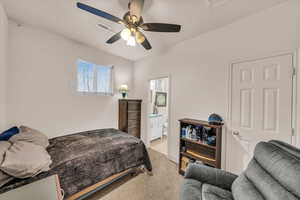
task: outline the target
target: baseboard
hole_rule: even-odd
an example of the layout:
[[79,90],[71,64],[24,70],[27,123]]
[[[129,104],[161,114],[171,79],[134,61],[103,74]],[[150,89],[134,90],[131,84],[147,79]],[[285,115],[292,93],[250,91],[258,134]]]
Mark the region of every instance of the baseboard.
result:
[[173,162],[177,164],[179,164],[179,163],[178,159],[174,156],[170,155],[168,155],[168,159]]

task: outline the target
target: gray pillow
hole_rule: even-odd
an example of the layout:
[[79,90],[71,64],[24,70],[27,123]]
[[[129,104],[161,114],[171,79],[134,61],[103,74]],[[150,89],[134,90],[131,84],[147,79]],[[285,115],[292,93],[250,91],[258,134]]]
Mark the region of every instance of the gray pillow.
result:
[[20,129],[21,132],[20,133],[13,136],[8,140],[12,143],[15,143],[19,141],[22,141],[34,143],[34,144],[39,145],[45,148],[47,148],[49,145],[48,137],[44,134],[39,131],[36,130],[25,126],[21,126]]
[[48,167],[52,164],[51,158],[47,151],[42,146],[27,142],[22,141],[18,141],[11,146],[6,152],[5,158],[0,167],[0,170],[12,176],[19,178],[26,178],[33,177],[42,172],[47,171],[51,168]]

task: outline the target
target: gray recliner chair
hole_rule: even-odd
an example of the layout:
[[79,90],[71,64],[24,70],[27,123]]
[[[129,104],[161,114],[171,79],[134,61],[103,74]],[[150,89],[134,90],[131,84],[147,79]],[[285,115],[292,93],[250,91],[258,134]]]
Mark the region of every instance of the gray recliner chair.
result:
[[222,170],[213,168],[200,164],[190,164],[187,169],[185,176],[184,182],[181,188],[180,200],[300,200],[300,150],[288,144],[278,141],[272,141],[268,142],[261,142],[256,145],[253,158],[244,172],[239,176],[233,174]]

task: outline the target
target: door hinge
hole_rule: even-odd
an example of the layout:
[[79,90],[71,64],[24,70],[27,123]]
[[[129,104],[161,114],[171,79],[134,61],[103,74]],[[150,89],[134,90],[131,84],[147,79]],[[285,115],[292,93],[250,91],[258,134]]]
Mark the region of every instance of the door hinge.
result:
[[292,128],[292,136],[295,136],[295,130],[296,129]]
[[293,67],[292,76],[296,76],[296,69],[297,68]]

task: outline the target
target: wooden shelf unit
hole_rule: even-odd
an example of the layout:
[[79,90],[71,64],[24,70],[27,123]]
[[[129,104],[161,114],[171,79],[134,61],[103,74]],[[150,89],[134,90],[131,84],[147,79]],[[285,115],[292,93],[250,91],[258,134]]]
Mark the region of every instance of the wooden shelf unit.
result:
[[[203,162],[205,164],[217,168],[221,168],[221,161],[222,139],[222,129],[223,125],[216,125],[210,124],[206,121],[191,119],[186,118],[179,120],[180,124],[180,129],[179,162],[179,173],[184,176],[185,170],[184,165],[186,159],[190,159]],[[192,125],[192,127],[201,126],[207,128],[211,128],[211,134],[216,136],[216,145],[214,146],[207,144],[202,141],[195,140],[185,137],[181,137],[181,132],[182,128]]]

